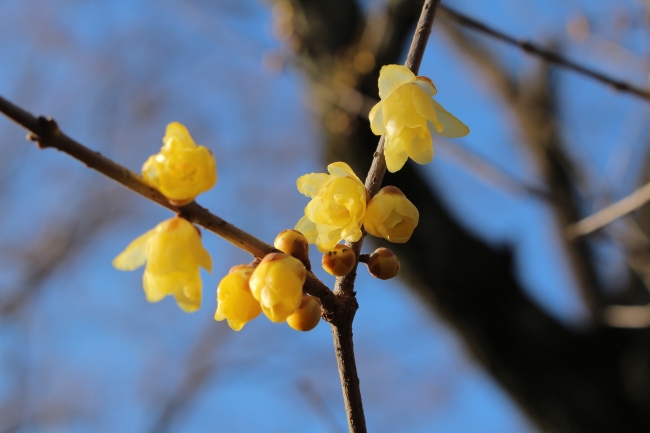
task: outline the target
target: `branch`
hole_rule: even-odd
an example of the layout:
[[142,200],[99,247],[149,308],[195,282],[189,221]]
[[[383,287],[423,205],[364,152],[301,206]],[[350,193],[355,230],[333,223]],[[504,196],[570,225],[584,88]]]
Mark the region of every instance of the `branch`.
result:
[[[195,202],[180,207],[170,204],[166,197],[145,182],[142,177],[96,152],[89,149],[61,132],[54,120],[41,117],[37,118],[23,109],[0,97],[0,112],[32,132],[29,138],[37,142],[40,148],[51,147],[64,152],[88,166],[148,199],[181,215],[188,220],[199,225],[221,237],[256,257],[261,258],[267,254],[276,251],[273,247],[269,245],[213,214]],[[320,298],[324,309],[336,315],[338,309],[337,302],[332,292],[313,273],[308,272],[305,290],[309,293]]]
[[460,25],[482,33],[498,40],[518,47],[527,53],[539,57],[545,61],[573,71],[591,78],[608,85],[619,91],[629,93],[640,98],[650,101],[650,91],[637,87],[618,79],[609,76],[602,73],[581,65],[561,55],[526,40],[520,40],[490,27],[468,16],[458,12],[446,6],[440,8]]
[[[365,420],[353,348],[352,331],[352,323],[358,306],[354,290],[354,285],[359,256],[365,235],[365,230],[358,242],[347,243],[353,250],[357,258],[357,262],[351,272],[344,276],[337,278],[334,291],[336,295],[347,301],[349,315],[341,315],[339,320],[332,322],[332,330],[344,397],[350,432],[366,432]],[[405,64],[417,75],[430,33],[440,0],[425,0]],[[384,153],[384,136],[382,136],[374,153],[372,163],[366,178],[365,185],[371,198],[379,191],[386,169]]]
[[567,236],[572,239],[589,234],[611,223],[617,219],[630,213],[642,206],[650,200],[650,182],[624,198],[585,218],[566,227],[566,232]]

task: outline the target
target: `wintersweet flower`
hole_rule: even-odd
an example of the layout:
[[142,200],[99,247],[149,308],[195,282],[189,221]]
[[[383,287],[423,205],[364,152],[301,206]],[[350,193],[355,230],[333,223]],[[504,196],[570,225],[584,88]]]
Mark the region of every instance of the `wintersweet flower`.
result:
[[396,65],[387,65],[382,67],[379,78],[379,94],[381,101],[374,106],[369,114],[372,132],[377,135],[385,134],[384,151],[387,169],[391,172],[395,172],[402,168],[409,157],[419,164],[426,164],[432,161],[433,156],[432,133],[451,138],[462,137],[469,133],[469,128],[446,110],[433,98],[437,91],[431,80],[425,77],[417,76],[406,66]]
[[369,204],[363,222],[365,228],[368,233],[374,236],[381,237],[393,243],[404,243],[408,241],[419,221],[419,213],[417,209],[404,195],[401,190],[393,186],[386,186],[379,191],[372,199]]
[[212,261],[209,254],[202,245],[200,233],[198,229],[188,221],[179,217],[174,217],[159,224],[154,228],[134,240],[113,261],[113,266],[119,270],[130,271],[140,267],[146,263],[143,279],[143,284],[146,297],[149,302],[160,302],[165,296],[173,295],[180,308],[187,312],[194,312],[200,307],[202,298],[202,286],[199,267],[212,271]]
[[249,282],[249,287],[254,298],[260,303],[262,310],[269,319],[274,322],[282,322],[299,308],[302,295],[302,288],[306,278],[306,270],[304,265],[297,259],[289,255],[281,253],[272,253],[265,256],[254,270]]
[[305,216],[296,223],[295,229],[303,233],[310,243],[314,243],[322,253],[332,249],[341,239],[351,242],[358,241],[362,235],[360,227],[363,218],[366,212],[367,194],[365,186],[345,162],[336,162],[328,165],[329,175],[324,173],[313,173],[302,176],[297,180],[297,187],[300,192],[312,199],[305,208]]
[[259,302],[252,296],[249,286],[249,281],[254,269],[246,265],[239,265],[230,269],[229,274],[224,277],[220,282],[217,289],[217,299],[218,305],[214,316],[215,320],[220,321],[227,319],[228,324],[233,330],[238,331],[242,329],[245,324],[258,316],[262,311]]
[[150,157],[144,164],[142,168],[143,176],[146,182],[157,189],[174,204],[181,205],[191,202],[197,195],[210,189],[214,186],[217,180],[217,172],[215,159],[210,150],[203,146],[196,145],[185,126],[177,122],[171,122],[167,127],[160,152]]

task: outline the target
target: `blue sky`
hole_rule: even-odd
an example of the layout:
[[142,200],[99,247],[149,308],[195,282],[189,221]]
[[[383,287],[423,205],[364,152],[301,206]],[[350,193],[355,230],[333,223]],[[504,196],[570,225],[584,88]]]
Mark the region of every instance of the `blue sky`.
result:
[[[334,432],[332,423],[345,430],[343,405],[329,329],[325,322],[304,335],[260,317],[237,333],[213,320],[216,284],[232,265],[249,262],[251,257],[210,233],[202,235],[215,264],[213,275],[204,273],[204,306],[191,316],[180,311],[171,299],[148,305],[141,290],[141,271],[125,273],[114,270],[109,262],[134,238],[171,215],[167,211],[122,189],[65,155],[50,150],[41,152],[24,140],[25,131],[0,118],[2,169],[11,179],[0,193],[6,209],[0,228],[0,296],[19,290],[37,265],[24,251],[47,249],[91,210],[116,209],[101,229],[79,242],[78,252],[44,280],[37,296],[15,316],[0,319],[0,408],[22,420],[22,432],[149,432],[166,401],[180,389],[193,365],[210,371],[168,431]],[[176,120],[186,124],[196,141],[209,147],[218,159],[219,183],[197,201],[222,217],[270,243],[278,232],[295,224],[308,200],[295,190],[295,178],[310,172],[324,172],[319,128],[308,109],[308,86],[298,70],[269,71],[263,67],[264,57],[282,48],[272,36],[269,5],[253,1],[81,1],[10,0],[0,3],[0,94],[33,112],[53,116],[67,134],[133,170],[159,148],[166,123]],[[466,352],[462,341],[414,296],[401,280],[380,282],[362,273],[357,285],[360,307],[355,323],[355,345],[369,431],[378,432],[524,433],[537,431],[504,392]],[[548,207],[533,197],[501,191],[485,183],[440,146],[433,164],[421,168],[462,223],[490,243],[514,247],[518,275],[532,298],[569,327],[579,326],[586,317],[559,248],[558,230]],[[623,79],[643,85],[647,84],[647,31],[632,29],[620,34],[611,23],[612,11],[641,7],[641,2],[505,0],[478,2],[456,0],[448,4],[512,34],[546,43],[557,40],[571,57]],[[593,207],[623,195],[636,185],[649,112],[643,103],[574,74],[558,70],[563,133],[584,174],[585,197],[593,197]],[[434,30],[420,72],[436,81],[439,102],[471,126],[472,134],[455,142],[522,181],[538,184],[537,172],[521,145],[505,106],[480,74],[454,50],[440,30]],[[485,41],[517,76],[524,77],[535,68],[535,60],[510,47]],[[568,38],[565,27],[584,10],[595,16],[594,36],[582,42]],[[599,246],[603,278],[613,283],[623,278],[621,258],[605,243]],[[314,389],[328,409],[320,411],[310,405],[304,389]],[[317,270],[323,280],[332,285],[332,278]]]

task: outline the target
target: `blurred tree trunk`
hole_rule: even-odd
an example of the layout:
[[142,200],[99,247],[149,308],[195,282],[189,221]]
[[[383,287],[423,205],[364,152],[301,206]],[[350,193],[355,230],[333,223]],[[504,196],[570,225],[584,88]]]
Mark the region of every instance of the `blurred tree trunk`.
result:
[[[465,230],[446,209],[435,190],[410,162],[400,172],[386,175],[385,183],[399,186],[420,211],[420,224],[410,242],[390,246],[402,260],[409,283],[424,300],[453,326],[465,341],[470,351],[513,397],[543,431],[569,433],[650,432],[650,330],[606,328],[597,319],[592,327],[581,332],[566,329],[527,298],[513,273],[512,256],[508,249],[495,249]],[[381,65],[399,62],[419,15],[422,1],[391,0],[384,14],[374,11],[367,20],[354,0],[275,1],[276,24],[295,54],[295,60],[313,85],[310,102],[322,122],[327,161],[342,160],[350,163],[361,177],[367,171],[378,140],[370,131],[366,115],[377,94],[378,73]],[[539,163],[560,226],[578,217],[578,202],[568,160],[563,152],[554,118],[554,93],[545,68],[530,82],[520,86],[495,64],[493,79],[501,82],[504,97],[515,111],[526,111],[527,115],[517,117],[523,141],[532,151]],[[603,303],[587,243],[565,244],[566,253],[575,272],[575,277],[592,312],[598,314]],[[454,40],[457,48],[473,61],[478,61],[477,52],[489,57],[488,51],[477,49],[475,53],[463,49],[460,32]],[[444,16],[439,13],[435,26],[443,25]]]

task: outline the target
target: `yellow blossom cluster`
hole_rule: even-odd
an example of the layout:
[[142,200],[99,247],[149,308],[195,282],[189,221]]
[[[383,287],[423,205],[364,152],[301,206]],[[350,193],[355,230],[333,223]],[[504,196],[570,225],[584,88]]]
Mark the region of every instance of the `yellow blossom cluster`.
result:
[[233,267],[228,275],[221,280],[217,290],[217,299],[218,305],[214,318],[218,321],[227,320],[229,325],[233,330],[238,331],[249,321],[253,319],[263,312],[273,322],[287,322],[292,328],[305,331],[312,329],[316,326],[320,318],[320,301],[317,309],[310,296],[304,295],[302,290],[306,277],[307,272],[302,262],[290,255],[282,253],[272,253],[265,256],[255,268],[243,265]]
[[[295,329],[306,331],[316,326],[321,316],[321,301],[302,292],[310,265],[308,244],[314,243],[323,254],[322,265],[328,273],[340,277],[355,271],[358,261],[365,263],[374,277],[386,279],[396,276],[400,267],[398,258],[388,249],[380,248],[371,255],[361,255],[354,248],[339,244],[342,240],[351,243],[360,240],[364,232],[397,243],[408,242],[418,224],[419,214],[417,209],[397,187],[385,186],[371,199],[366,187],[345,162],[334,162],[327,167],[329,173],[309,173],[297,179],[297,189],[311,199],[294,230],[285,230],[278,235],[273,246],[281,252],[267,254],[257,265],[236,265],[220,282],[217,289],[217,307],[214,317],[217,321],[226,320],[232,329],[238,330],[263,312],[273,322],[286,322]],[[381,69],[379,80],[379,94],[381,101],[374,106],[369,115],[372,132],[385,135],[384,153],[387,169],[392,172],[399,170],[409,157],[419,164],[429,163],[433,156],[432,133],[448,137],[460,137],[468,134],[470,129],[433,99],[437,90],[430,79],[414,75],[407,67],[389,64]],[[159,224],[133,241],[112,262],[119,270],[133,270],[146,264],[142,282],[148,302],[157,302],[169,295],[173,296],[182,310],[192,312],[200,308],[202,297],[201,267],[211,272],[212,258],[202,245],[200,231],[184,218],[177,216]],[[167,127],[160,152],[150,157],[142,167],[143,178],[148,184],[157,189],[175,206],[187,205],[199,194],[212,188],[217,180],[216,161],[210,150],[195,143],[185,126],[173,121]]]
[[[187,312],[193,312],[200,308],[202,297],[202,284],[199,271],[200,267],[212,272],[212,259],[202,245],[200,231],[187,220],[177,216],[161,223],[132,242],[114,259],[113,264],[115,268],[128,271],[138,268],[146,263],[143,282],[146,299],[150,302],[158,302],[168,295],[173,295],[181,309]],[[172,122],[167,126],[161,151],[147,160],[143,167],[143,176],[146,182],[156,188],[174,204],[179,205],[189,203],[199,194],[212,188],[217,180],[216,165],[213,155],[207,148],[195,144],[185,126],[177,122]]]
[[319,250],[326,253],[334,251],[339,241],[355,242],[360,239],[362,226],[369,233],[375,236],[384,238],[395,243],[404,243],[410,238],[418,223],[419,217],[417,209],[398,188],[390,186],[385,187],[370,201],[365,187],[347,164],[339,161],[328,166],[329,175],[322,173],[313,173],[302,176],[297,181],[298,190],[312,199],[305,208],[305,215],[296,224],[295,229],[305,235],[309,243],[315,243]]
[[[246,323],[263,313],[273,322],[286,322],[293,328],[306,331],[316,326],[320,318],[320,300],[302,293],[307,271],[304,263],[309,263],[307,239],[298,231],[286,230],[275,239],[278,248],[287,250],[287,254],[281,253],[268,254],[257,266],[238,265],[232,268],[219,284],[217,290],[217,307],[214,317],[217,321],[226,320],[232,329],[240,331]],[[114,267],[121,270],[133,270],[146,264],[142,282],[148,302],[158,302],[168,295],[174,296],[180,308],[188,313],[200,309],[202,298],[202,282],[200,276],[200,266],[211,272],[213,260],[202,245],[200,231],[186,219],[177,216],[159,224],[153,229],[135,239],[113,261]],[[195,144],[186,128],[178,122],[172,122],[167,127],[162,149],[159,153],[150,157],[143,166],[143,177],[147,183],[156,188],[173,204],[181,206],[190,202],[199,194],[211,188],[217,180],[216,164],[211,152],[206,148]]]
[[[383,187],[371,200],[364,185],[348,165],[343,162],[335,162],[328,166],[328,173],[313,173],[302,176],[296,181],[299,192],[311,198],[295,228],[304,234],[310,243],[315,243],[319,250],[325,253],[322,264],[326,271],[335,276],[345,275],[355,268],[357,259],[354,252],[336,245],[342,240],[349,243],[358,241],[362,235],[362,227],[368,233],[395,243],[403,243],[409,240],[418,224],[419,212],[398,188],[391,186]],[[430,78],[415,75],[409,68],[399,65],[387,65],[381,68],[378,85],[381,100],[372,109],[369,115],[372,131],[379,136],[385,134],[384,155],[387,168],[391,173],[401,169],[409,157],[419,164],[431,163],[433,156],[432,133],[446,137],[461,137],[469,134],[469,128],[446,110],[433,98],[437,91]],[[390,278],[399,272],[399,262],[396,257],[390,259],[391,271],[381,271],[381,278]]]

